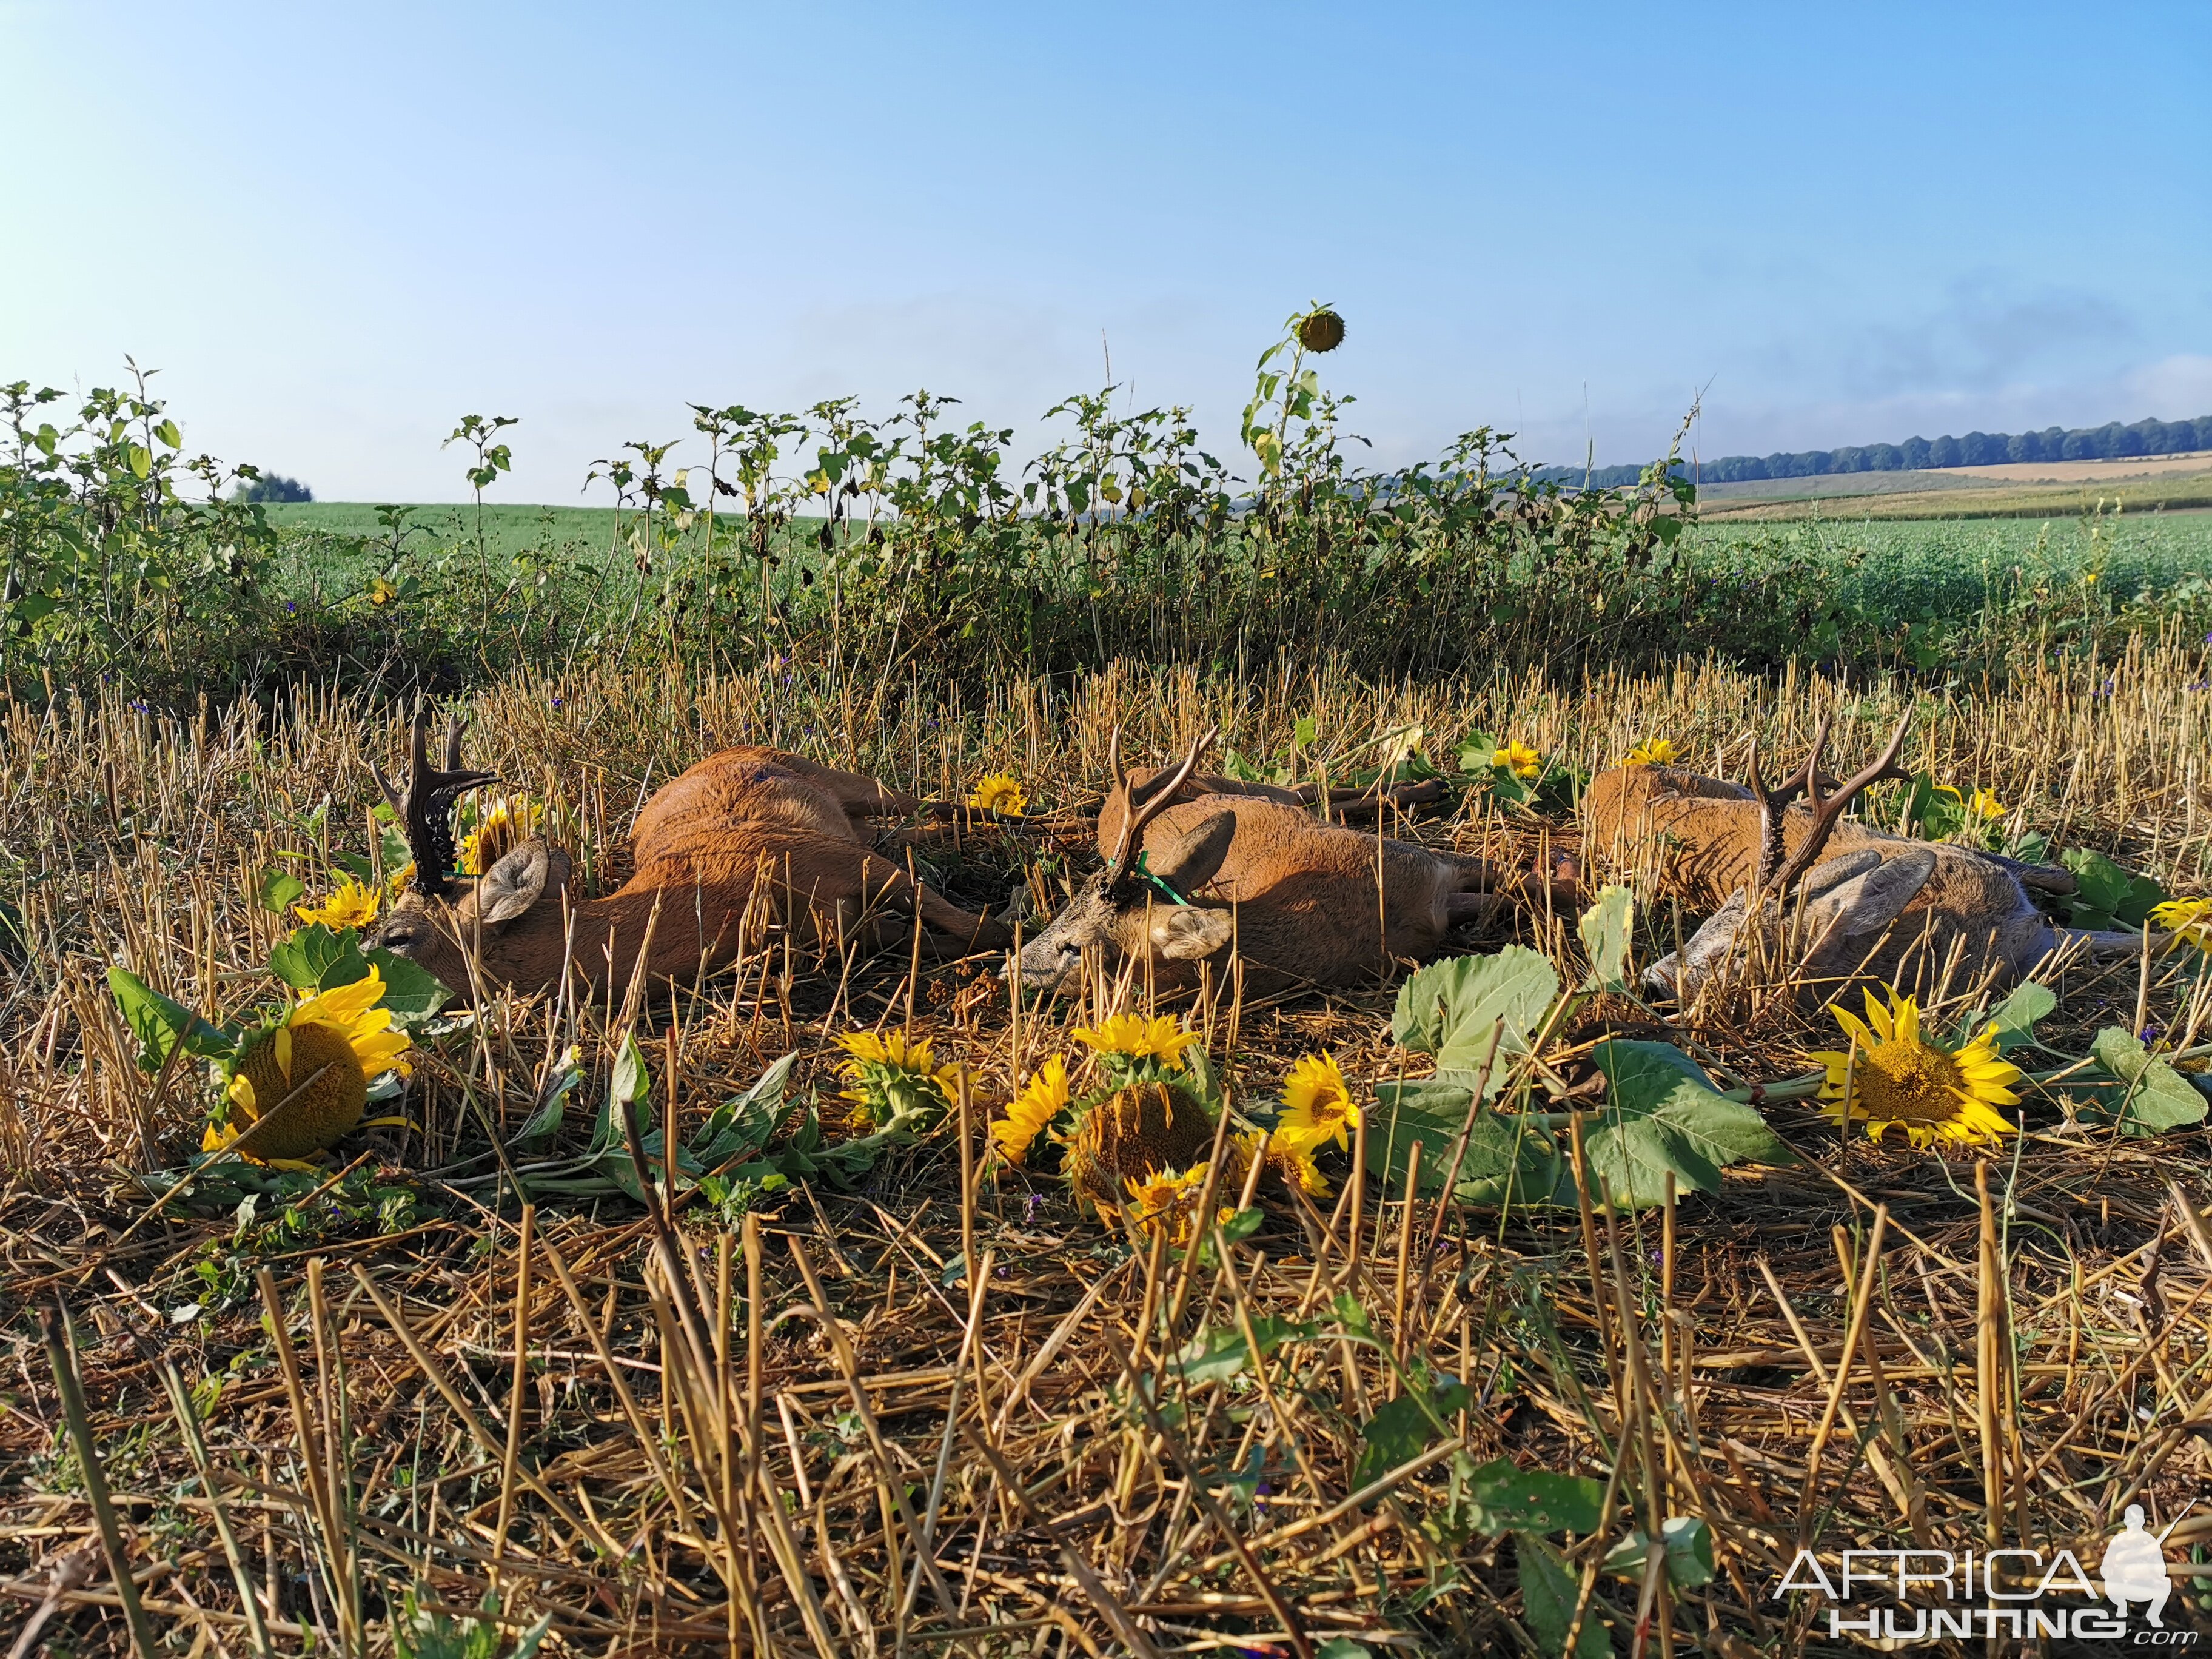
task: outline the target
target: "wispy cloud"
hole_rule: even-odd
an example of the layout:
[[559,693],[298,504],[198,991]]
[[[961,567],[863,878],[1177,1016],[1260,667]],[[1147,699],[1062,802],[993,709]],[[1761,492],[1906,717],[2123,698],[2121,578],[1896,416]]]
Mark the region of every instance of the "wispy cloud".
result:
[[1899,322],[1867,324],[1826,343],[1836,357],[1841,389],[1846,395],[1869,398],[1995,392],[2014,386],[2041,370],[2094,356],[2106,360],[2136,336],[2130,310],[2106,295],[2083,290],[2047,288],[2017,293],[1996,279],[1984,276],[1956,284],[1940,303]]

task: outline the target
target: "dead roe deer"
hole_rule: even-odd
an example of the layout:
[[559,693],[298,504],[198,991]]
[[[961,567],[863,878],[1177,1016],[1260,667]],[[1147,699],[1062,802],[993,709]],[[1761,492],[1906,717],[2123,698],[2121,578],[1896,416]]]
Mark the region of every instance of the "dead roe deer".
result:
[[[1098,845],[1107,860],[1009,966],[1009,975],[1025,989],[1073,989],[1086,951],[1099,950],[1106,962],[1150,960],[1158,982],[1194,983],[1202,962],[1225,968],[1233,945],[1255,983],[1345,984],[1386,972],[1399,960],[1432,955],[1455,925],[1486,919],[1511,900],[1492,889],[1522,886],[1484,860],[1316,821],[1311,794],[1194,775],[1199,756],[1215,734],[1209,731],[1172,771],[1118,776],[1099,815]],[[1427,799],[1427,786],[1417,786],[1401,799]],[[1349,791],[1350,801],[1354,805],[1374,796]]]
[[1753,740],[1747,787],[1667,765],[1624,765],[1593,777],[1582,801],[1585,852],[1632,859],[1657,845],[1666,851],[1668,877],[1693,906],[1718,905],[1686,945],[1647,970],[1647,984],[1689,1001],[1723,966],[1798,980],[1806,995],[1830,1000],[1853,983],[1879,981],[1924,997],[1946,983],[1960,991],[1985,979],[2000,988],[2019,981],[2060,945],[2077,937],[2095,948],[2138,948],[2139,938],[2055,927],[2037,907],[2030,892],[2070,893],[2075,882],[2067,871],[2027,864],[1962,846],[1908,840],[1842,816],[1860,792],[1879,780],[1911,778],[1895,763],[1911,722],[1907,716],[1875,760],[1840,784],[1820,771],[1831,721],[1821,720],[1805,763],[1778,787],[1765,784]]
[[478,984],[532,992],[555,985],[567,970],[589,987],[626,988],[650,934],[647,983],[692,977],[729,961],[741,947],[740,926],[757,892],[765,914],[817,940],[858,939],[864,948],[911,937],[915,911],[935,955],[1003,948],[1012,937],[999,921],[956,907],[866,844],[868,822],[937,810],[870,779],[769,749],[738,745],[709,755],[658,791],[638,814],[631,836],[635,872],[617,890],[597,899],[570,895],[572,861],[567,851],[535,836],[510,849],[473,880],[454,877],[453,805],[459,793],[495,781],[493,774],[463,767],[459,720],[449,728],[444,769],[428,765],[427,722],[419,713],[411,725],[409,784],[396,792],[379,769],[376,781],[403,827],[416,865],[412,883],[375,942],[421,963],[465,1002]]

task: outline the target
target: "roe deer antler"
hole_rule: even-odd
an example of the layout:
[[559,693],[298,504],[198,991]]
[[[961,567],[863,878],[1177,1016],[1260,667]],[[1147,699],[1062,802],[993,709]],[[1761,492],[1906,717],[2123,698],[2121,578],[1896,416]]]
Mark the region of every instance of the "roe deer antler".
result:
[[[1818,861],[1842,817],[1857,794],[1875,782],[1885,780],[1911,781],[1912,775],[1895,764],[1912,720],[1908,711],[1876,758],[1824,796],[1820,762],[1830,729],[1832,717],[1824,715],[1817,726],[1810,750],[1799,771],[1771,789],[1760,775],[1756,738],[1751,752],[1750,786],[1759,805],[1761,851],[1753,894],[1790,893]],[[1811,830],[1796,853],[1784,859],[1783,821],[1787,805],[1802,795],[1814,812]]]
[[[1129,788],[1127,797],[1128,810],[1115,851],[1107,867],[1109,885],[1127,877],[1147,824],[1173,803],[1177,792],[1194,773],[1200,757],[1218,735],[1218,726],[1208,726],[1174,771],[1149,780],[1141,789]],[[1117,727],[1109,749],[1109,759],[1115,769],[1117,788],[1123,786],[1118,769],[1119,756]]]
[[1810,752],[1800,770],[1777,786],[1769,787],[1764,781],[1759,737],[1754,732],[1751,738],[1747,765],[1748,786],[1759,805],[1760,851],[1753,885],[1754,890],[1764,891],[1784,858],[1784,816],[1788,805],[1806,792],[1816,773],[1818,758],[1825,747],[1832,716],[1825,714],[1817,724]]
[[398,793],[373,760],[369,767],[387,804],[399,820],[415,865],[412,886],[427,896],[443,898],[450,896],[456,850],[453,830],[453,806],[459,793],[498,781],[495,773],[463,768],[460,750],[464,720],[457,717],[449,722],[444,769],[432,769],[428,763],[428,713],[419,703],[410,722],[410,769],[406,791]]

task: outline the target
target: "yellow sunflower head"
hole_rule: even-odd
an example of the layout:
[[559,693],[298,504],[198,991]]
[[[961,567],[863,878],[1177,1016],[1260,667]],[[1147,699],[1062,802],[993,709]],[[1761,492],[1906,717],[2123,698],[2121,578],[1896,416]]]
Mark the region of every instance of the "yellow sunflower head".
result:
[[[1268,1140],[1264,1167],[1287,1185],[1294,1186],[1311,1197],[1328,1197],[1332,1189],[1316,1162],[1312,1148],[1297,1139],[1279,1126]],[[1231,1138],[1227,1149],[1229,1184],[1241,1193],[1254,1157],[1259,1153],[1263,1132],[1253,1129]]]
[[1680,751],[1668,738],[1647,738],[1638,744],[1625,758],[1623,764],[1632,766],[1673,764],[1680,758]]
[[2173,944],[2190,945],[2209,957],[2212,957],[2212,896],[2168,900],[2154,907],[2148,914],[2148,923],[2173,935]]
[[407,1035],[391,1029],[392,1011],[379,1006],[386,988],[379,970],[372,965],[365,979],[309,996],[289,1012],[284,1023],[254,1042],[241,1056],[229,1087],[223,1121],[208,1126],[202,1145],[210,1152],[228,1145],[265,1118],[272,1120],[253,1136],[244,1155],[259,1160],[303,1158],[323,1151],[358,1125],[366,1105],[368,1083],[387,1071],[409,1074]]
[[377,919],[382,896],[377,890],[364,884],[349,875],[341,875],[330,896],[316,906],[294,906],[295,914],[306,924],[319,923],[336,932],[348,928],[364,929]]
[[932,1070],[932,1039],[910,1040],[903,1031],[893,1030],[885,1032],[860,1032],[843,1035],[837,1041],[848,1057],[840,1063],[840,1072],[848,1077],[859,1076],[862,1067],[872,1064],[904,1071],[915,1075],[927,1075]]
[[1310,1196],[1325,1198],[1330,1195],[1332,1190],[1327,1179],[1319,1169],[1310,1149],[1293,1146],[1285,1149],[1282,1155],[1282,1168],[1286,1179],[1294,1182],[1302,1191]]
[[2008,810],[1991,789],[1978,787],[1963,805],[1969,817],[1978,823],[1986,823],[2002,819]]
[[1325,1054],[1302,1058],[1293,1067],[1285,1080],[1277,1133],[1278,1143],[1310,1153],[1331,1140],[1340,1149],[1349,1149],[1348,1129],[1359,1127],[1362,1115],[1334,1057]]
[[1171,1169],[1153,1169],[1142,1177],[1128,1176],[1124,1183],[1130,1195],[1132,1217],[1139,1224],[1150,1228],[1165,1228],[1170,1231],[1170,1243],[1178,1245],[1188,1243],[1211,1164],[1202,1162],[1179,1174]]
[[1943,1143],[1966,1146],[1996,1143],[2015,1127],[1994,1108],[2018,1103],[2010,1086],[2022,1073],[1998,1054],[1994,1023],[1957,1048],[1948,1049],[1923,1038],[1916,1000],[1890,989],[1886,1007],[1870,988],[1865,994],[1867,1018],[1863,1022],[1840,1007],[1833,1012],[1856,1051],[1814,1051],[1808,1058],[1823,1065],[1827,1075],[1820,1094],[1832,1121],[1863,1122],[1869,1138],[1879,1142],[1890,1129],[1901,1130],[1916,1148]]
[[1542,757],[1537,748],[1516,739],[1512,739],[1493,751],[1491,762],[1492,768],[1509,771],[1516,777],[1525,781],[1535,781],[1542,771]]
[[368,589],[368,595],[373,605],[382,606],[398,595],[398,588],[386,577],[380,574],[372,578]]
[[942,1110],[956,1099],[962,1073],[957,1064],[934,1066],[930,1039],[910,1040],[902,1031],[849,1033],[837,1039],[848,1057],[839,1064],[839,1074],[853,1085],[841,1091],[841,1097],[854,1103],[848,1116],[848,1126],[859,1132],[881,1127],[899,1116]]
[[1027,799],[1019,780],[1012,774],[998,773],[985,775],[976,782],[967,799],[966,805],[971,809],[993,811],[1009,817],[1021,817],[1026,809]]
[[1166,1015],[1148,1019],[1133,1013],[1117,1013],[1104,1019],[1097,1029],[1078,1028],[1071,1036],[1103,1056],[1125,1056],[1134,1060],[1157,1060],[1166,1071],[1180,1071],[1184,1067],[1183,1050],[1200,1041],[1198,1035],[1183,1030],[1177,1020]]
[[1070,1092],[1065,1062],[1060,1055],[1054,1055],[1046,1060],[1008,1105],[1005,1116],[993,1122],[990,1131],[994,1144],[1009,1164],[1020,1166],[1035,1139],[1068,1105]]
[[465,875],[480,876],[503,854],[536,834],[544,817],[543,809],[525,797],[495,802],[462,838],[459,851],[460,871]]

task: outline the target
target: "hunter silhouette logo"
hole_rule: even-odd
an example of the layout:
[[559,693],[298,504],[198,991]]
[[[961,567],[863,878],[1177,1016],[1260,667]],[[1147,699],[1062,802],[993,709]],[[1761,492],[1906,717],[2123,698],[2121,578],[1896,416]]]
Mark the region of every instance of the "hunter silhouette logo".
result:
[[2154,1628],[2163,1629],[2162,1612],[2172,1586],[2162,1546],[2172,1526],[2154,1537],[2143,1528],[2144,1512],[2141,1505],[2130,1505],[2124,1512],[2124,1529],[2112,1540],[2100,1565],[2105,1595],[2122,1619],[2126,1618],[2131,1601],[2145,1601],[2148,1620]]
[[[2071,1549],[2006,1548],[1959,1553],[1940,1550],[1843,1550],[1832,1573],[1811,1550],[1801,1550],[1771,1595],[1812,1592],[1827,1602],[1827,1632],[1832,1639],[1854,1635],[1899,1647],[1951,1638],[2009,1637],[2015,1640],[2059,1638],[2163,1647],[2192,1647],[2197,1632],[2168,1629],[2164,1617],[2176,1573],[2185,1578],[2199,1569],[2170,1566],[2164,1548],[2180,1516],[2155,1534],[2147,1529],[2142,1505],[2128,1506],[2121,1529],[2108,1540],[2094,1578]],[[2146,1624],[2131,1627],[2131,1612],[2139,1607]]]

